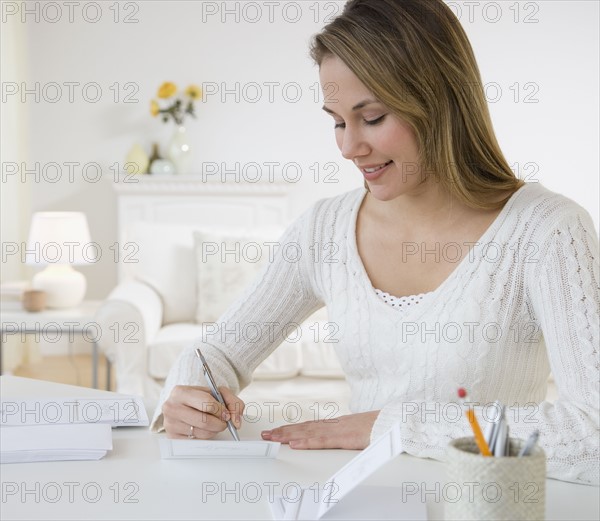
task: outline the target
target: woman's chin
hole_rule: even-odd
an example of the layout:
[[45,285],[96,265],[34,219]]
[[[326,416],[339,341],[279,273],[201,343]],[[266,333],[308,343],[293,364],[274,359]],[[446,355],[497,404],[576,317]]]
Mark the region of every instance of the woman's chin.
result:
[[369,191],[372,197],[378,200],[383,201],[388,201],[396,198],[399,194],[390,187],[383,184],[378,185],[376,184],[369,184]]

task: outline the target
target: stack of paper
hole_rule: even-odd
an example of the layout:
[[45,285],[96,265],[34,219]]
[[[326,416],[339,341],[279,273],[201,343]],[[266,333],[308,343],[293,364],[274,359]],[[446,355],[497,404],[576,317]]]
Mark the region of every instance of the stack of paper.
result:
[[0,463],[14,463],[48,461],[77,460],[97,460],[105,456],[108,450],[112,450],[112,430],[110,425],[104,424],[73,424],[69,425],[44,425],[0,427]]
[[149,422],[144,406],[139,397],[129,397],[115,394],[115,396],[110,398],[101,397],[97,398],[58,397],[54,398],[3,398],[0,402],[0,426],[6,426],[86,424],[107,424],[114,427],[123,426],[148,426]]
[[[148,426],[149,422],[145,408],[139,397],[130,396],[60,384],[41,382],[16,377],[4,376],[0,378],[1,387],[10,379],[10,393],[2,389],[0,405],[0,463],[72,460],[96,460],[102,458],[112,447],[112,427],[123,426]],[[44,394],[36,392],[36,386],[42,386]]]

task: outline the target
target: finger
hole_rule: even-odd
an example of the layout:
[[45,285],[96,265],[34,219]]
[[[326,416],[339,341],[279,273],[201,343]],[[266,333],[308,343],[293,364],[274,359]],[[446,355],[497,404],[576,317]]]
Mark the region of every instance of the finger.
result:
[[[195,407],[186,404],[186,401],[191,401],[186,397],[190,392],[201,393],[209,399],[202,391],[190,391],[189,389],[184,392],[180,391],[175,395],[170,397],[162,406],[163,417],[172,421],[179,420],[217,433],[227,427],[223,420],[212,414],[215,406],[210,404],[206,405],[203,402],[195,403]],[[201,408],[208,412],[197,409]]]
[[165,425],[167,432],[167,437],[174,439],[189,439],[191,433],[195,439],[210,439],[219,433],[190,425],[181,421],[175,420],[177,421],[169,422],[168,427]]
[[242,415],[246,404],[227,387],[219,387],[219,391],[220,391],[227,406],[227,408],[231,414],[234,424],[237,428],[241,428]]
[[203,387],[177,386],[174,399],[181,403],[197,410],[214,416],[227,422],[230,417],[228,410],[213,397],[208,388]]
[[[163,414],[165,429],[167,428],[167,424],[172,424],[176,430],[180,423],[189,427],[191,425],[207,432],[211,432],[213,436],[226,429],[227,425],[224,421],[211,414],[205,413],[183,404],[168,405],[163,406]],[[173,431],[185,434],[189,434],[189,432],[181,432],[180,427],[178,431]]]

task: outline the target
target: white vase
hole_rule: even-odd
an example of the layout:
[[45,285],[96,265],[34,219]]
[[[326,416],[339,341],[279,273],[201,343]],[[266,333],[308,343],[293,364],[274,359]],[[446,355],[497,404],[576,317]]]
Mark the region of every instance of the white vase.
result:
[[190,174],[189,166],[191,161],[191,149],[187,139],[186,129],[183,125],[179,125],[176,129],[168,146],[167,155],[174,165],[176,174]]

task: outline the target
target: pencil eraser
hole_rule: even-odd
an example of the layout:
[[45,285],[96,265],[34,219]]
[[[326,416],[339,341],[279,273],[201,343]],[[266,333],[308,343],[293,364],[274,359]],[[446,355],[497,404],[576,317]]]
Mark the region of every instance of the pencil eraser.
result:
[[466,390],[462,387],[458,389],[458,396],[461,398],[465,398],[467,394]]

